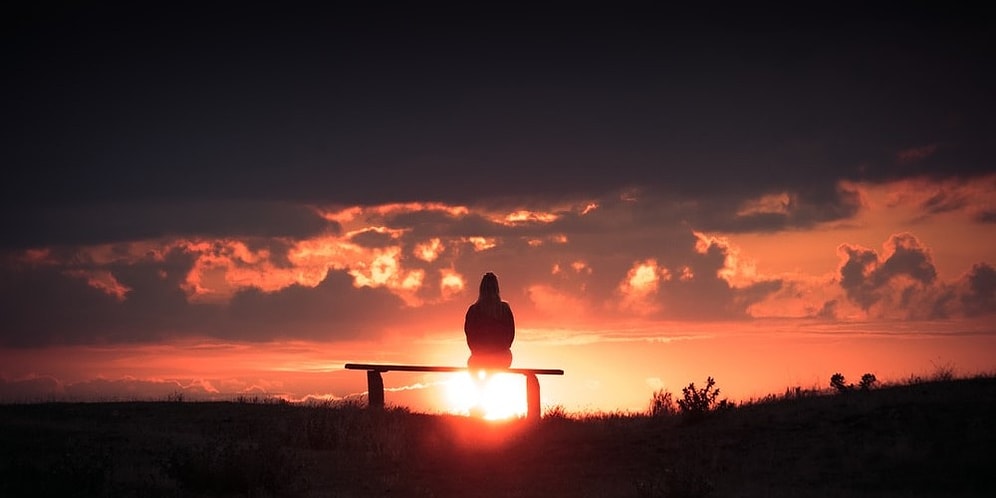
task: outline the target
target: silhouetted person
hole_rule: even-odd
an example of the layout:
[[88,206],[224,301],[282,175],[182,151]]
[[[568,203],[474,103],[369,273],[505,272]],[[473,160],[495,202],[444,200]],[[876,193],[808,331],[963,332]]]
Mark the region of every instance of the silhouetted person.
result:
[[514,339],[515,331],[514,318],[509,304],[501,300],[497,276],[489,271],[482,277],[478,300],[468,308],[464,328],[471,355],[468,361],[468,367],[489,369],[496,368],[508,368],[513,360],[510,348]]

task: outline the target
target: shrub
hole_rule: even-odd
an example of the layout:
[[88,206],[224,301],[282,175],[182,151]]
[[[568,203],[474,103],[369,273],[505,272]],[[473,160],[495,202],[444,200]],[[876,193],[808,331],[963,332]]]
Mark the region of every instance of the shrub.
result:
[[877,380],[874,374],[870,373],[865,373],[862,377],[859,384],[859,388],[864,391],[870,390],[877,381]]
[[830,382],[831,387],[835,388],[839,392],[843,393],[849,391],[851,387],[846,384],[845,377],[839,372],[832,375]]
[[672,393],[663,389],[659,389],[653,392],[649,408],[649,415],[652,417],[660,417],[673,415],[678,412],[677,408],[673,399]]
[[557,405],[550,406],[544,411],[543,418],[545,419],[566,420],[571,418],[571,416],[563,405],[559,404]]
[[683,399],[676,401],[681,413],[685,419],[691,421],[698,420],[702,418],[711,411],[726,409],[734,406],[729,401],[725,399],[717,401],[720,391],[715,385],[715,380],[708,376],[706,386],[700,389],[696,388],[695,384],[691,383],[686,387],[682,389]]
[[955,377],[954,367],[952,364],[948,363],[941,365],[931,362],[935,369],[931,377],[931,380],[944,382],[953,380]]

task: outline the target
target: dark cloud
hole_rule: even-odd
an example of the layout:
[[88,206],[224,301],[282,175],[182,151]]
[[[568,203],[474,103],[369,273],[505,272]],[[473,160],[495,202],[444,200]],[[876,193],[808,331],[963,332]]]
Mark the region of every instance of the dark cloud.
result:
[[5,209],[0,217],[0,249],[39,247],[53,245],[79,245],[122,242],[167,237],[285,237],[301,238],[325,232],[338,233],[339,227],[337,223],[324,220],[310,207],[279,202],[235,201],[139,201],[135,202],[104,202],[79,206],[35,206],[25,209]]
[[928,214],[938,214],[951,211],[960,210],[968,204],[968,200],[965,196],[954,193],[941,190],[923,202],[921,208]]
[[235,393],[227,393],[217,392],[210,383],[188,379],[182,381],[173,379],[159,380],[144,380],[132,378],[110,379],[99,378],[76,382],[67,383],[51,377],[37,377],[20,380],[7,380],[0,378],[0,402],[7,402],[84,401],[145,401],[184,400],[205,400],[234,399]]
[[206,400],[223,397],[218,393],[214,393],[203,385],[195,383],[186,386],[175,380],[103,379],[98,378],[85,381],[67,384],[59,399],[77,400],[126,401],[136,400],[141,401],[153,400],[158,401],[171,400]]
[[814,317],[825,320],[837,320],[837,310],[839,304],[837,300],[828,300],[817,310],[813,314]]
[[886,245],[886,250],[891,251],[891,255],[882,263],[873,275],[876,286],[883,285],[897,275],[905,274],[921,284],[928,285],[933,283],[937,275],[932,259],[927,249],[912,234],[898,234],[891,236]]
[[147,262],[134,265],[116,265],[108,269],[120,283],[132,289],[123,301],[88,284],[86,278],[70,274],[69,270],[88,270],[86,266],[69,268],[58,266],[5,266],[0,292],[0,307],[6,323],[0,332],[0,343],[10,346],[120,342],[146,342],[185,330],[195,334],[203,331],[202,325],[212,312],[208,308],[188,305],[180,285],[192,262],[188,255],[173,251],[162,263]]
[[64,385],[54,377],[44,376],[17,380],[8,380],[0,377],[0,402],[42,402],[60,398],[64,392]]
[[324,281],[314,288],[294,285],[273,293],[266,293],[253,289],[239,292],[225,308],[214,335],[228,338],[251,340],[268,340],[276,338],[302,338],[318,340],[338,340],[352,338],[377,336],[388,326],[404,318],[403,302],[384,288],[354,287],[352,277],[341,271],[330,271]]
[[966,275],[967,289],[961,296],[961,301],[968,316],[975,316],[996,313],[996,269],[985,263],[973,265],[971,271]]
[[[914,175],[969,176],[990,172],[994,77],[988,49],[989,18],[966,9],[868,7],[858,14],[846,8],[765,11],[643,12],[630,6],[618,10],[472,13],[343,8],[264,7],[170,3],[112,4],[20,7],[8,13],[2,37],[9,78],[5,78],[2,159],[7,172],[0,195],[5,210],[57,210],[38,219],[7,219],[2,228],[21,244],[69,238],[74,229],[53,225],[52,219],[83,205],[154,200],[252,199],[373,204],[411,200],[471,203],[482,199],[598,195],[628,187],[649,186],[686,198],[748,199],[774,191],[799,192],[804,206],[794,219],[761,218],[743,223],[798,226],[846,213],[851,203],[821,195],[842,178],[884,180]],[[74,236],[119,239],[129,233],[162,232],[136,217],[120,229],[98,225]],[[897,163],[895,152],[934,142],[945,144],[918,161]]]
[[402,306],[401,300],[384,289],[354,288],[351,277],[342,272],[330,271],[325,280],[314,289],[294,285],[269,294],[252,289],[239,292],[227,303],[191,303],[183,289],[184,281],[193,264],[193,255],[174,249],[163,261],[149,260],[116,263],[98,268],[107,271],[122,285],[130,289],[122,299],[89,285],[86,276],[71,272],[99,269],[92,266],[38,266],[8,265],[3,268],[0,283],[0,310],[5,322],[0,332],[0,345],[18,347],[57,344],[140,343],[180,337],[208,337],[260,341],[283,337],[318,339],[342,339],[379,333],[396,318],[386,311],[398,311]]
[[876,308],[875,315],[899,317],[910,319],[940,319],[965,316],[972,317],[996,313],[996,271],[987,263],[978,263],[958,282],[943,282],[939,280],[928,250],[911,234],[897,234],[892,236],[886,244],[886,255],[879,256],[875,251],[846,245],[840,248],[846,259],[841,266],[841,284],[848,298],[866,311]]
[[350,241],[362,246],[372,248],[382,248],[394,245],[395,241],[394,237],[389,233],[382,232],[375,230],[366,230],[350,236]]
[[958,281],[948,283],[938,282],[929,287],[915,286],[908,286],[901,289],[898,300],[901,306],[905,308],[905,317],[911,319],[927,319],[934,320],[958,317],[978,317],[996,314],[996,270],[986,263],[978,263]]
[[[670,278],[661,281],[657,292],[652,295],[652,301],[661,306],[657,318],[683,320],[724,320],[749,318],[749,307],[781,289],[783,283],[777,280],[756,282],[744,287],[735,287],[728,281],[720,276],[720,271],[725,269],[729,248],[716,242],[710,242],[703,253],[695,250],[696,238],[689,232],[679,243],[684,243],[683,252],[659,258],[658,263],[669,271]],[[682,278],[687,268],[691,273],[691,278]]]
[[878,256],[875,251],[858,247],[844,246],[840,248],[845,252],[847,259],[840,268],[841,278],[841,285],[847,293],[848,298],[860,305],[865,310],[869,309],[873,304],[879,300],[878,290],[869,278],[878,263]]
[[753,283],[742,288],[735,288],[734,303],[738,312],[747,315],[750,307],[754,304],[761,302],[770,296],[782,290],[786,283],[779,279],[764,280]]
[[996,223],[996,211],[987,210],[979,213],[974,217],[974,220],[980,223],[988,223],[986,224]]
[[[912,288],[907,288],[910,303],[909,307],[911,311],[908,316],[911,318],[925,318],[934,320],[950,318],[952,315],[952,309],[956,303],[956,292],[948,286],[941,286],[941,289],[931,295],[926,299],[921,299],[917,302],[913,303],[917,298]],[[926,305],[922,310],[913,307],[921,305]]]
[[720,199],[705,205],[692,218],[701,229],[736,233],[751,232],[773,232],[785,230],[811,228],[819,223],[850,219],[862,208],[860,193],[835,185],[826,184],[825,188],[813,187],[783,192],[772,192],[768,194],[784,194],[788,197],[778,212],[767,212],[739,213],[748,199],[737,198],[725,200]]
[[[847,258],[840,268],[841,279],[840,284],[850,299],[866,311],[891,293],[889,286],[900,277],[909,278],[921,287],[933,284],[937,275],[929,252],[913,235],[904,233],[891,236],[884,246],[887,254],[883,259],[874,250],[845,245],[840,248]],[[905,286],[897,304],[902,308],[910,309],[912,294],[918,292],[915,286]]]

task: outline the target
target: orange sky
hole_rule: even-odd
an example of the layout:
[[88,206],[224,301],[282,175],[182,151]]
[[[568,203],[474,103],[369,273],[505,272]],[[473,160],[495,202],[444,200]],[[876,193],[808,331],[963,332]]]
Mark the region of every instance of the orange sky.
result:
[[[69,258],[55,250],[33,249],[19,254],[22,269],[58,268],[64,280],[85,284],[78,290],[103,296],[112,309],[130,301],[134,286],[116,275],[130,267],[159,264],[160,283],[182,293],[186,306],[231,308],[248,292],[260,300],[269,295],[288,310],[230,339],[163,332],[155,342],[127,344],[112,334],[96,343],[3,348],[2,393],[6,400],[156,398],[183,391],[191,397],[229,398],[242,393],[277,395],[292,399],[344,397],[365,391],[363,373],[341,370],[346,361],[455,365],[465,362],[461,314],[474,298],[478,276],[489,269],[499,274],[503,295],[515,310],[518,328],[513,367],[564,368],[566,376],[543,378],[544,402],[581,410],[642,410],[655,388],[679,392],[682,386],[713,376],[725,395],[741,400],[781,392],[790,387],[825,387],[835,371],[857,380],[866,371],[893,382],[947,367],[966,374],[993,370],[992,294],[975,309],[967,276],[975,264],[992,262],[996,231],[977,223],[978,213],[992,210],[996,176],[970,183],[918,181],[846,186],[860,195],[862,208],[853,218],[803,230],[766,233],[705,233],[686,227],[683,247],[655,249],[653,243],[668,244],[668,237],[649,236],[634,215],[660,201],[627,194],[621,202],[592,199],[511,211],[422,203],[343,208],[314,207],[321,216],[341,224],[339,232],[281,242],[287,253],[280,257],[257,240],[159,239],[83,247]],[[313,308],[294,308],[335,271],[354,289],[380,292],[381,300],[355,302],[349,306],[372,306],[360,332],[345,330],[335,316],[311,316]],[[386,379],[389,388],[416,387],[388,394],[388,399],[429,411],[449,409],[441,394],[447,375],[391,373]],[[843,266],[858,253],[875,256],[863,263],[865,280],[844,288]],[[964,200],[954,209],[928,215],[920,208],[927,198],[943,195]],[[446,235],[447,227],[472,220],[487,228],[480,237]],[[788,195],[750,203],[746,209],[791,210]],[[179,252],[190,261],[183,275],[169,275],[168,259]],[[405,216],[434,218],[436,233],[404,221]],[[617,250],[599,240],[607,235],[631,241]],[[696,304],[675,293],[687,285],[692,299],[717,301]],[[670,297],[691,307],[679,311]]]
[[[702,386],[709,375],[715,378],[724,396],[739,402],[796,388],[827,389],[830,375],[839,371],[855,383],[865,373],[874,373],[881,381],[900,382],[914,376],[928,377],[946,369],[961,375],[993,371],[992,352],[996,346],[996,335],[984,319],[908,324],[860,322],[836,325],[810,320],[768,320],[747,324],[660,324],[668,332],[634,331],[609,337],[590,330],[582,339],[576,331],[519,330],[513,367],[564,368],[566,376],[541,376],[544,406],[559,405],[573,411],[644,411],[654,390],[664,388],[676,394],[691,381]],[[278,342],[247,344],[191,342],[150,346],[70,347],[3,351],[6,371],[30,372],[3,386],[7,401],[164,399],[183,392],[186,399],[233,399],[239,396],[278,396],[293,400],[339,398],[362,394],[366,390],[364,372],[343,370],[342,364],[352,361],[460,366],[465,359],[465,350],[456,327],[451,333],[408,343],[397,338],[373,343],[337,344]],[[447,396],[446,384],[453,381],[453,374],[392,372],[385,374],[388,402],[428,412],[444,412],[455,408]]]

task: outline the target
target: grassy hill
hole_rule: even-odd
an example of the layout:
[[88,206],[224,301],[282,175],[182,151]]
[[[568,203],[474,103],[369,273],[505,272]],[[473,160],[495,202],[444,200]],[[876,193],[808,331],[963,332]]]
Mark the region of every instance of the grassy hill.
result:
[[355,406],[297,406],[283,403],[149,402],[93,403],[45,403],[0,406],[0,496],[280,496],[529,497],[533,496],[618,497],[871,497],[996,496],[996,479],[993,472],[996,411],[996,378],[981,377],[886,387],[872,390],[771,399],[714,413],[694,422],[675,413],[656,416],[629,414],[566,414],[556,409],[535,425],[520,420],[495,423],[460,417],[412,413],[398,408],[372,413]]

